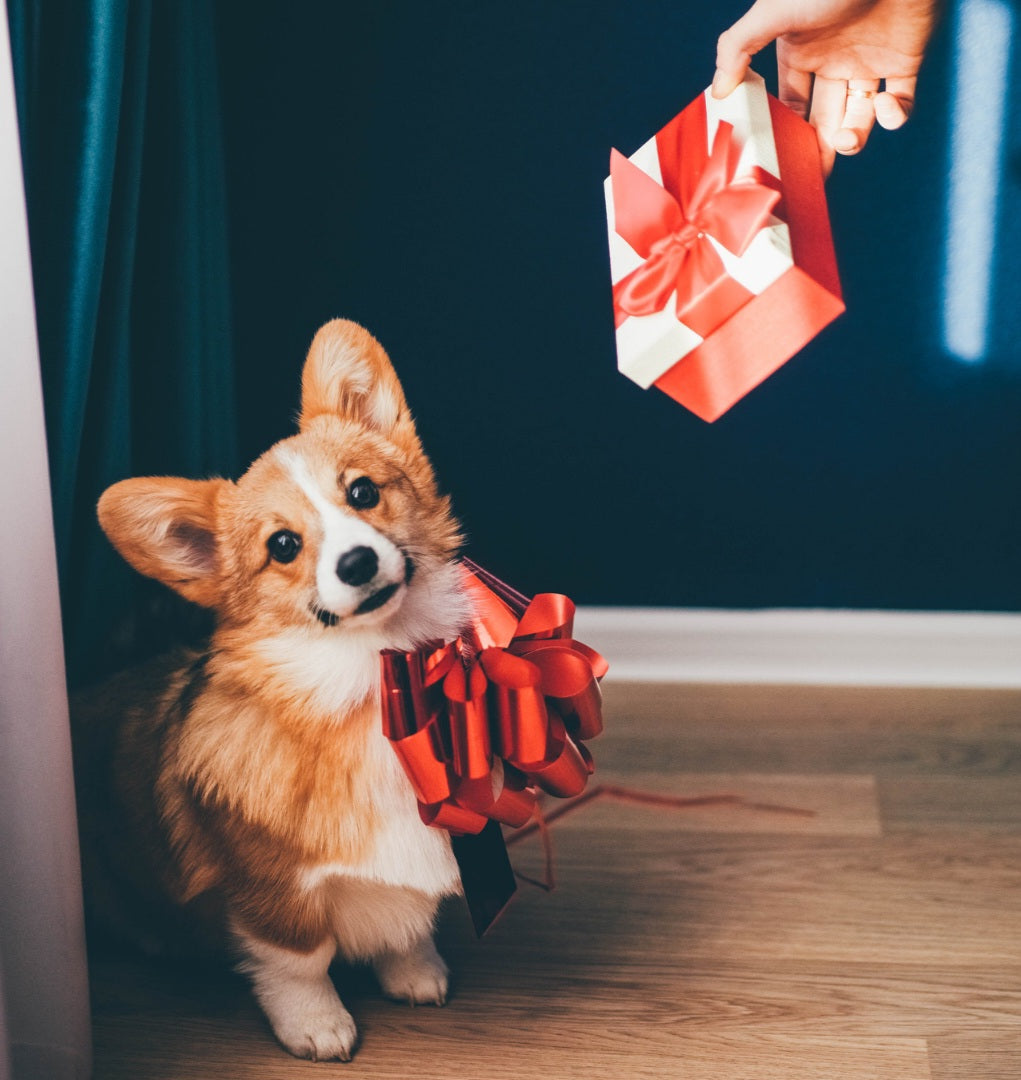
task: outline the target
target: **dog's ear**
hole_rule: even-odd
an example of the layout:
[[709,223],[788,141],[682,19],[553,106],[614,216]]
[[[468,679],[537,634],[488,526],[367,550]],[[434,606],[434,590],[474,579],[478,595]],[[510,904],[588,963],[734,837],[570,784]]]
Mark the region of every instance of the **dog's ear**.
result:
[[223,494],[233,486],[229,481],[220,479],[197,481],[175,478],[151,477],[124,480],[107,489],[101,497],[97,508],[100,525],[118,551],[136,570],[169,586],[189,600],[207,608],[216,605],[221,589],[221,571],[216,528],[218,508]]
[[314,337],[303,369],[300,427],[303,432],[317,416],[326,414],[357,421],[395,441],[416,437],[414,427],[402,388],[387,354],[378,341],[361,326],[348,320],[336,319],[323,326]]

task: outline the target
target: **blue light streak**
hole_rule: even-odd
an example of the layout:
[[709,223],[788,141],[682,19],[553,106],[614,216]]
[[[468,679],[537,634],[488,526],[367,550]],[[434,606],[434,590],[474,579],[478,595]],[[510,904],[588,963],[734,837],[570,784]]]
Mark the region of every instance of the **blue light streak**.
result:
[[1000,198],[1011,43],[1014,30],[1014,12],[1007,0],[961,0],[957,9],[947,211],[947,230],[943,283],[943,341],[948,352],[962,362],[975,363],[985,359],[989,346],[996,222]]

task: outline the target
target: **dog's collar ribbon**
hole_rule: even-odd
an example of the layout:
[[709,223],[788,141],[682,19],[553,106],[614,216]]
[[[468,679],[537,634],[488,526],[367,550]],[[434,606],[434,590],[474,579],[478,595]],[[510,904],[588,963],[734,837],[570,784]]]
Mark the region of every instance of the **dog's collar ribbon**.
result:
[[423,821],[459,834],[478,834],[491,819],[518,828],[530,819],[540,790],[563,798],[580,794],[594,768],[584,742],[602,732],[600,680],[609,666],[598,653],[573,639],[574,603],[561,594],[539,594],[531,601],[467,560],[465,586],[475,603],[476,616],[470,631],[460,640],[412,652],[386,651],[382,654],[383,727],[415,791]]

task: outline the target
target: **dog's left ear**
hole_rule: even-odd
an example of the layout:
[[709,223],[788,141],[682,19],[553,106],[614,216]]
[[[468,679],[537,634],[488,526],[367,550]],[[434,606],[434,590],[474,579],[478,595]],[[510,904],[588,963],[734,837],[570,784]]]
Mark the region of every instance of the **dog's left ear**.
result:
[[223,585],[217,526],[221,505],[235,486],[228,480],[216,479],[200,481],[171,477],[141,477],[121,481],[104,491],[97,508],[100,525],[118,551],[136,570],[169,586],[189,600],[205,607],[213,607],[219,601]]
[[387,354],[378,341],[360,325],[348,320],[336,319],[323,326],[314,337],[303,369],[300,427],[303,432],[316,417],[325,414],[356,421],[395,441],[417,438],[402,388]]

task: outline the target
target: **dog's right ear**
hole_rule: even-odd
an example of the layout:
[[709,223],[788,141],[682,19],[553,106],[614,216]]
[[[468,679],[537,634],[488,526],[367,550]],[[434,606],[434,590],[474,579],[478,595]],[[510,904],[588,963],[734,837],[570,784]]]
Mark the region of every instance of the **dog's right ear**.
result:
[[205,607],[214,606],[218,599],[221,585],[221,570],[216,528],[218,509],[222,494],[232,486],[229,481],[220,479],[197,481],[175,478],[150,477],[124,480],[107,489],[101,497],[97,508],[100,525],[118,551],[136,570],[169,586],[189,600]]
[[358,422],[394,441],[414,443],[417,437],[402,388],[388,356],[379,342],[364,328],[350,320],[336,319],[320,328],[312,341],[303,370],[300,428],[303,432],[320,414],[333,415]]

